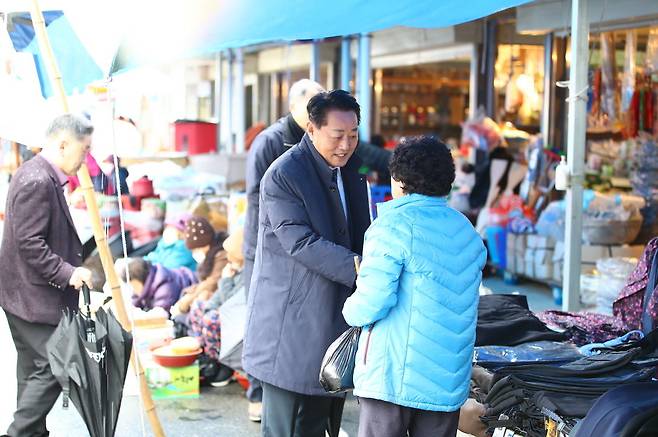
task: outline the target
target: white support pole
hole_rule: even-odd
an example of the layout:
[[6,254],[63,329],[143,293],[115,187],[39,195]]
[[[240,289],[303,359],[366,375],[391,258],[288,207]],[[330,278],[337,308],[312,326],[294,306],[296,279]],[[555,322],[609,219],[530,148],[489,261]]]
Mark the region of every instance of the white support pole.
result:
[[239,47],[236,51],[236,57],[235,61],[236,65],[235,90],[235,104],[234,119],[236,136],[235,143],[235,153],[243,153],[245,149],[245,132],[246,128],[245,123],[245,98],[244,75],[244,64],[243,49]]
[[226,135],[224,135],[225,141],[225,146],[224,151],[228,153],[233,153],[234,149],[233,121],[232,117],[233,111],[233,94],[234,87],[233,78],[234,56],[232,50],[228,49],[228,54],[226,88],[226,108],[223,119],[225,126]]
[[369,142],[371,138],[371,105],[372,101],[371,80],[372,76],[371,63],[371,40],[372,36],[369,34],[361,34],[359,40],[358,73],[357,87],[358,89],[358,100],[360,105],[361,119],[359,130],[361,141]]
[[477,110],[478,98],[478,82],[479,60],[479,52],[477,44],[473,44],[471,51],[470,73],[469,84],[469,118],[474,118]]
[[215,92],[215,117],[217,121],[216,137],[217,151],[221,150],[222,130],[221,116],[222,112],[222,84],[223,70],[222,72],[223,64],[222,53],[218,52],[216,55],[216,67],[215,84],[214,88]]
[[548,33],[545,37],[544,48],[544,87],[542,111],[541,122],[541,136],[545,146],[549,144],[549,138],[551,127],[551,105],[554,95],[553,89],[554,85],[554,67],[552,58],[553,49],[554,45],[553,40],[554,37],[552,33]]
[[341,58],[340,62],[341,74],[341,80],[340,85],[341,89],[351,92],[350,82],[352,79],[352,69],[351,46],[351,36],[344,36],[341,41]]
[[563,311],[576,311],[580,305],[580,277],[581,269],[582,213],[585,151],[586,131],[586,108],[588,79],[587,75],[588,65],[588,49],[589,27],[587,19],[587,0],[572,0],[571,51],[571,66],[569,84],[567,155],[570,177],[570,185],[567,190],[566,201],[565,263],[563,285]]
[[311,57],[309,74],[309,78],[314,81],[319,83],[321,78],[320,69],[321,64],[320,59],[320,44],[318,40],[313,40],[311,48]]

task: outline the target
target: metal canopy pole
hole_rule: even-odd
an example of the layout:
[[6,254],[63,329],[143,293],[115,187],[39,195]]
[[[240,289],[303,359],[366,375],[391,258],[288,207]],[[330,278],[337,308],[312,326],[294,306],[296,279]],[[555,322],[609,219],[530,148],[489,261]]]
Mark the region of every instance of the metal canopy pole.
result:
[[243,153],[245,149],[245,100],[244,77],[244,64],[243,49],[239,47],[236,51],[236,66],[235,89],[236,96],[235,105],[236,129],[235,152],[238,153]]
[[311,47],[311,58],[309,74],[310,79],[314,81],[319,83],[321,75],[320,72],[320,45],[318,40],[313,40]]
[[552,33],[548,33],[545,37],[544,46],[544,89],[541,124],[541,138],[542,136],[544,146],[550,145],[551,107],[551,103],[554,99],[554,85],[555,81],[553,72],[554,72],[553,54],[554,42],[554,37]]
[[223,116],[225,127],[225,146],[224,151],[228,153],[233,153],[234,149],[233,124],[232,116],[233,112],[233,90],[234,86],[233,81],[233,76],[234,56],[232,50],[229,48],[228,53],[226,88],[226,107]]
[[361,141],[369,142],[371,137],[371,111],[372,93],[370,84],[372,75],[371,68],[371,40],[372,36],[369,34],[361,34],[359,41],[358,70],[357,69],[358,77],[357,83],[358,93],[358,100],[360,105],[361,119],[359,130]]
[[587,75],[588,65],[588,51],[589,25],[587,19],[587,0],[572,0],[571,51],[571,66],[569,82],[567,151],[567,159],[569,168],[570,182],[566,195],[565,265],[563,283],[563,311],[576,311],[580,305],[580,291],[582,223],[583,188],[586,133],[586,108],[588,81]]
[[223,73],[222,69],[223,65],[222,52],[218,52],[216,55],[216,60],[215,91],[215,117],[217,120],[216,138],[217,150],[221,150],[222,128],[221,118],[222,112],[222,79]]
[[351,47],[351,36],[344,36],[341,41],[341,81],[340,83],[341,89],[351,92],[350,82],[352,78],[352,70]]

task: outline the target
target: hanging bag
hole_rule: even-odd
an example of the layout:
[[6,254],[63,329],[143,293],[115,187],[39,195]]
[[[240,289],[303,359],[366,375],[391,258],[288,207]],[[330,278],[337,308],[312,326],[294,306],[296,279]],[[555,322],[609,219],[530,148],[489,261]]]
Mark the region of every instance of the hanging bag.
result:
[[[338,393],[348,391],[354,388],[353,380],[353,376],[360,335],[362,330],[362,327],[351,327],[333,342],[328,348],[323,358],[320,370],[319,382],[328,393]],[[359,258],[355,256],[354,260],[356,273],[359,274]]]
[[330,393],[338,393],[354,389],[353,376],[357,351],[362,327],[352,327],[346,331],[336,340],[331,344],[323,357],[319,381],[323,388]]

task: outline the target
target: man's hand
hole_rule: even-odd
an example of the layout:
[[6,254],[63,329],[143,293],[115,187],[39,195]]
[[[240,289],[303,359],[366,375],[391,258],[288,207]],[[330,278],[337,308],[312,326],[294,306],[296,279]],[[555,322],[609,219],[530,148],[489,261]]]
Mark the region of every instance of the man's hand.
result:
[[84,283],[90,286],[92,281],[92,272],[85,268],[81,267],[77,267],[74,271],[68,283],[76,289],[80,289]]

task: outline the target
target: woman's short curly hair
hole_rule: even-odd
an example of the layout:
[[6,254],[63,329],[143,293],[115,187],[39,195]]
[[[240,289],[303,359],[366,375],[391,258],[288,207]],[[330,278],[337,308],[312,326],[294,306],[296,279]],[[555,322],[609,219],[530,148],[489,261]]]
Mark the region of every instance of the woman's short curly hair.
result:
[[452,184],[455,178],[455,165],[449,148],[437,139],[430,136],[419,136],[403,140],[397,147],[392,155],[389,167],[393,179],[401,183],[405,194],[411,194],[415,193],[429,196],[440,197],[446,196],[450,193]]

